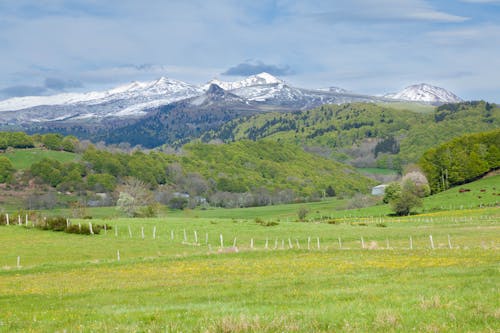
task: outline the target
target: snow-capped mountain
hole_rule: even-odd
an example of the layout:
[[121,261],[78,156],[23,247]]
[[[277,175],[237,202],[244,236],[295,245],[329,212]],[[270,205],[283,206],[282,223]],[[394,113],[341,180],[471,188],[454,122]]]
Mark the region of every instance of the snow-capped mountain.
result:
[[217,79],[212,80],[203,86],[203,89],[206,90],[210,87],[211,84],[215,84],[225,90],[233,90],[242,88],[247,87],[265,85],[284,83],[285,82],[277,78],[266,72],[262,72],[262,73],[250,76],[242,80],[233,82],[229,82],[221,81]]
[[90,105],[93,104],[100,104],[120,99],[134,99],[138,97],[144,100],[160,96],[167,97],[171,97],[171,99],[186,98],[202,93],[198,87],[179,81],[162,77],[157,80],[146,82],[139,82],[137,81],[108,90],[104,91],[81,93],[65,93],[49,96],[37,96],[17,97],[5,100],[0,102],[0,111],[11,111],[24,109],[42,105],[65,105],[85,103]]
[[423,83],[419,84],[413,85],[407,87],[398,93],[385,95],[384,97],[399,100],[409,101],[416,102],[421,102],[433,104],[452,103],[460,102],[463,100],[451,92],[443,88],[438,87]]
[[304,89],[291,86],[284,81],[275,77],[270,74],[264,72],[259,74],[251,76],[243,80],[234,82],[225,82],[217,80],[213,80],[202,87],[207,90],[210,84],[215,84],[231,93],[247,100],[251,102],[255,102],[281,108],[286,108],[292,110],[302,110],[315,107],[326,104],[338,104],[346,102],[361,101],[373,101],[377,99],[375,97],[352,94],[341,88],[334,87],[325,89]]
[[221,103],[228,104],[234,104],[238,103],[245,104],[249,104],[249,101],[221,88],[218,84],[212,83],[203,95],[198,96],[189,100],[189,104],[194,106],[209,105],[217,104]]
[[240,110],[283,111],[305,110],[326,104],[339,104],[351,102],[370,102],[400,100],[424,102],[435,104],[462,101],[459,97],[441,88],[423,84],[408,87],[399,93],[378,97],[352,93],[340,88],[334,87],[323,89],[306,89],[295,87],[267,73],[260,73],[235,82],[228,82],[213,80],[204,85],[198,86],[164,77],[149,82],[133,82],[108,90],[83,93],[66,93],[49,96],[18,97],[0,101],[0,123],[6,127],[19,126],[23,127],[38,124],[37,126],[60,126],[77,126],[86,121],[87,126],[100,125],[111,122],[115,125],[121,122],[130,122],[134,119],[146,116],[157,109],[175,102],[186,101],[191,112],[196,107],[207,107],[207,102],[212,106],[224,109],[230,105],[236,113],[238,107]]

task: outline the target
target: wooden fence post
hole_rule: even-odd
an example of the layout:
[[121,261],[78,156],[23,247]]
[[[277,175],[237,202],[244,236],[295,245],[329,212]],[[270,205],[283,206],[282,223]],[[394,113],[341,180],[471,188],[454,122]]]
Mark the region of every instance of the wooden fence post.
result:
[[412,236],[410,236],[409,240],[410,238],[410,250],[413,250],[413,245]]
[[339,249],[342,249],[342,244],[341,237],[338,237]]
[[317,239],[317,248],[320,249],[321,248],[320,245],[320,240],[318,236]]
[[434,244],[432,235],[429,235],[430,242],[431,248],[432,249],[434,249]]
[[128,225],[128,227],[129,237],[132,238],[132,233],[130,225]]
[[92,226],[92,224],[93,223],[89,222],[89,228],[90,234],[94,235],[92,234],[94,234]]
[[365,249],[365,246],[363,237],[361,237],[361,245],[362,249]]
[[121,251],[117,250],[117,261],[120,261],[120,252]]
[[223,248],[224,247],[223,242],[223,236],[224,235],[220,234],[220,247]]
[[141,236],[143,240],[145,238],[144,231],[144,227],[141,227]]
[[153,239],[156,239],[156,226],[154,226],[153,229]]

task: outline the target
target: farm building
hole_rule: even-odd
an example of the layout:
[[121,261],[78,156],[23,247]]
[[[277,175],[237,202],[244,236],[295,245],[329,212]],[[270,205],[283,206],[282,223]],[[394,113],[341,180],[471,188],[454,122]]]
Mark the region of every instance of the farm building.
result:
[[389,185],[383,184],[376,186],[372,188],[371,194],[373,195],[380,196],[385,194],[385,188]]

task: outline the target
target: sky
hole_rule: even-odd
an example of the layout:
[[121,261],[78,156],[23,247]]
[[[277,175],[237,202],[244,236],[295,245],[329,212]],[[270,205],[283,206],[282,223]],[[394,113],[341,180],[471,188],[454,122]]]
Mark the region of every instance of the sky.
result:
[[308,88],[339,87],[355,92],[374,95],[398,91],[409,85],[423,82],[446,88],[466,100],[484,100],[500,103],[500,0],[307,0],[167,0],[0,0],[0,100],[17,96],[56,94],[62,92],[101,90],[134,81],[152,80],[163,76],[195,84],[202,84],[214,78],[230,81],[265,71],[284,80],[293,86]]

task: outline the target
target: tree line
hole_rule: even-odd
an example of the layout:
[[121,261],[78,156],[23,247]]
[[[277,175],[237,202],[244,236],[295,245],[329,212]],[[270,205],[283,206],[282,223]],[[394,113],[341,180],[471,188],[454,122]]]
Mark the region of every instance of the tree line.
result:
[[424,153],[419,163],[428,178],[429,184],[433,193],[443,191],[453,186],[469,182],[474,180],[490,171],[500,167],[500,129],[491,131],[461,136],[431,149]]

